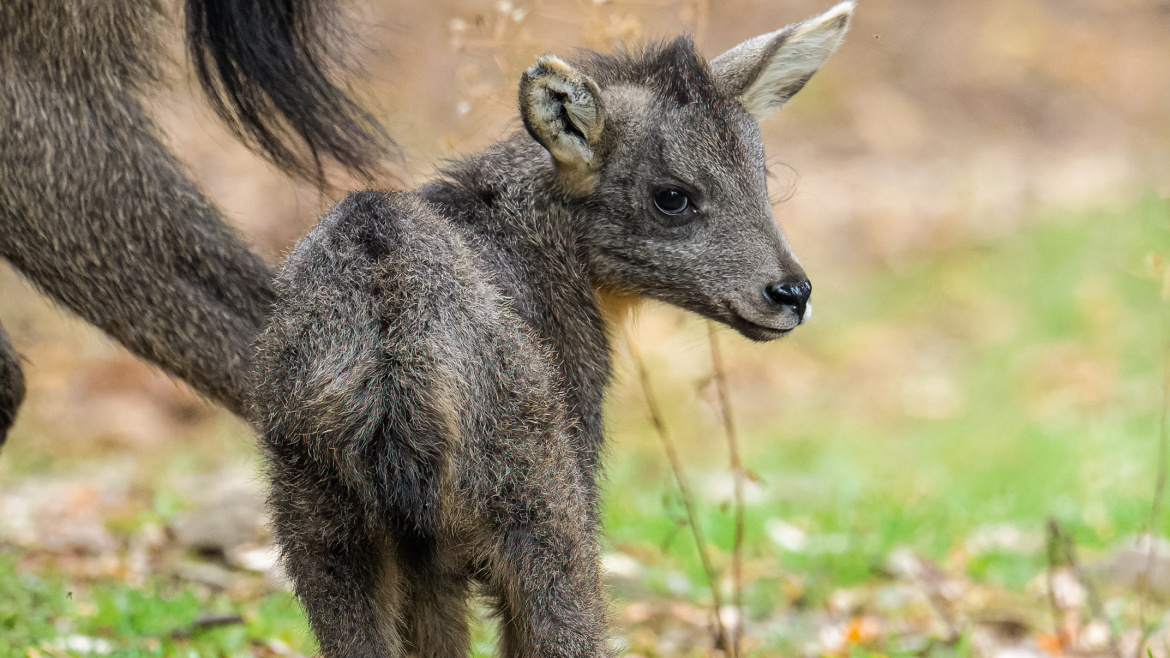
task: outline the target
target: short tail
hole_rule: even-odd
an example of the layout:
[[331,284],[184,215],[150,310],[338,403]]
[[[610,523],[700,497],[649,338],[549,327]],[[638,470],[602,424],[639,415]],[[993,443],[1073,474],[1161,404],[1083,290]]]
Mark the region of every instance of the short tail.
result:
[[384,129],[373,116],[354,101],[334,80],[335,62],[328,49],[333,10],[331,0],[186,0],[187,45],[199,81],[216,112],[245,143],[289,174],[323,185],[323,159],[331,159],[366,179],[372,179],[392,143]]

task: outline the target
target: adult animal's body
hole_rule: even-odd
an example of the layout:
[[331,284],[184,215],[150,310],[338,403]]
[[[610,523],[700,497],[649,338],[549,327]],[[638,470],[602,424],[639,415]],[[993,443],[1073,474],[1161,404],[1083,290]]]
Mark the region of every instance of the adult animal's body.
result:
[[[0,255],[50,297],[99,327],[122,344],[238,414],[244,412],[249,348],[273,299],[270,268],[221,217],[158,138],[141,100],[159,80],[159,64],[165,57],[160,39],[167,16],[158,3],[138,0],[6,0],[0,4]],[[384,143],[379,127],[331,82],[323,32],[330,7],[314,0],[187,0],[187,37],[195,69],[216,110],[249,145],[292,174],[319,180],[321,158],[331,158],[358,172],[372,172]],[[4,441],[25,392],[19,358],[0,327],[0,445]]]

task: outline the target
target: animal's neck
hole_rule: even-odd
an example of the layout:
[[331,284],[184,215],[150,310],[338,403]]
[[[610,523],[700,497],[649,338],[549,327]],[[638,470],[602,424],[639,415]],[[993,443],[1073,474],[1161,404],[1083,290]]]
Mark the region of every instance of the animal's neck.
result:
[[578,239],[581,211],[572,200],[556,192],[553,168],[546,152],[524,133],[445,169],[442,180],[423,189],[422,193],[467,233],[469,241],[478,248],[485,265],[516,311],[555,353],[562,376],[566,401],[576,421],[586,452],[588,465],[595,469],[601,445],[601,402],[610,374],[610,349],[605,319],[596,294],[586,254]]
[[[579,238],[582,211],[580,204],[556,191],[556,175],[547,152],[526,134],[520,133],[477,154],[454,163],[442,171],[439,181],[423,189],[422,194],[435,204],[483,250],[494,252],[495,264],[507,271],[497,272],[510,278],[522,274],[525,280],[513,282],[521,289],[507,291],[522,304],[527,304],[532,293],[580,291],[592,299],[592,284],[587,257]],[[598,305],[594,298],[580,308],[550,295],[547,308],[533,309],[570,319],[594,315]]]

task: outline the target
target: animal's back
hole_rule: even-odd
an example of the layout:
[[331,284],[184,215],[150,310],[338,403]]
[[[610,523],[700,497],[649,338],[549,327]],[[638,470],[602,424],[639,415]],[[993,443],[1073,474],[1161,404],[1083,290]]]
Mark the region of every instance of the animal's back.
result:
[[[409,394],[450,412],[451,432],[458,435],[484,431],[475,425],[489,422],[519,398],[555,399],[556,380],[549,355],[497,285],[499,263],[484,259],[472,236],[416,193],[359,192],[351,195],[327,215],[295,248],[277,279],[278,304],[259,343],[258,370],[283,373],[280,378],[261,377],[258,399],[288,408],[290,399],[314,407],[316,414],[298,412],[296,416],[325,427],[339,417],[367,418],[394,411],[367,406],[387,388],[409,388]],[[261,418],[269,424],[282,422],[280,418]]]

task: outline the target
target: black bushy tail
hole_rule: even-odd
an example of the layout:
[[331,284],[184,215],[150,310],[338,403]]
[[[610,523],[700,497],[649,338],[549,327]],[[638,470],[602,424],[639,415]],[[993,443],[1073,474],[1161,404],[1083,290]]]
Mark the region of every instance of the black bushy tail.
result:
[[322,158],[329,158],[367,179],[372,179],[391,141],[377,120],[354,101],[331,78],[332,59],[327,49],[332,8],[330,0],[186,0],[187,42],[196,73],[216,112],[242,140],[288,173],[323,185]]

